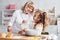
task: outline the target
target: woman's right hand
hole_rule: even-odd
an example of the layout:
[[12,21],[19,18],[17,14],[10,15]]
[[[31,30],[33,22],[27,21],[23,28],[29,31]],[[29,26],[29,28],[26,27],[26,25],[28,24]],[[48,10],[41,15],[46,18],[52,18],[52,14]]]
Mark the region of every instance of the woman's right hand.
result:
[[12,31],[12,27],[10,26],[8,26],[7,31],[10,32]]
[[25,29],[22,29],[17,33],[22,35],[26,35],[24,34],[25,30]]
[[19,31],[18,34],[22,34],[23,32],[24,31]]

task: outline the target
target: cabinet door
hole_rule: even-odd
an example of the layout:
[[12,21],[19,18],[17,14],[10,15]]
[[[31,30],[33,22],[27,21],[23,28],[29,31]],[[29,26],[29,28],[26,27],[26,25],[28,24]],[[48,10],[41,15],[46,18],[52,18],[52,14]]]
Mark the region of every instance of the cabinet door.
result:
[[58,34],[58,40],[60,40],[60,34]]
[[57,20],[57,21],[58,33],[60,33],[60,18],[58,19]]
[[49,34],[56,34],[57,36],[57,25],[49,25],[46,29],[47,32],[49,32]]

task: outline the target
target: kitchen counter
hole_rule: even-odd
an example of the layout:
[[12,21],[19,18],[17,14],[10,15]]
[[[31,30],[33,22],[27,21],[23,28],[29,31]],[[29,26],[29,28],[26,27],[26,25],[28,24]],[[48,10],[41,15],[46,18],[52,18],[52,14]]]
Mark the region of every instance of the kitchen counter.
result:
[[[52,34],[52,33],[56,35],[57,35],[57,26],[48,26],[46,30],[48,32],[50,33],[48,34]],[[0,33],[7,33],[7,26],[4,26],[0,25]],[[8,39],[4,38],[0,38],[0,40],[11,40],[13,39],[6,38]],[[25,37],[28,38],[36,40],[35,39],[36,37]],[[14,40],[15,40],[15,39],[14,38]],[[16,38],[16,40],[17,40],[17,39]],[[21,38],[21,40],[22,40],[22,39]]]
[[47,36],[49,35],[45,35],[37,36],[24,36],[18,35],[20,36],[15,35],[15,36],[2,38],[1,36],[0,40],[47,40]]

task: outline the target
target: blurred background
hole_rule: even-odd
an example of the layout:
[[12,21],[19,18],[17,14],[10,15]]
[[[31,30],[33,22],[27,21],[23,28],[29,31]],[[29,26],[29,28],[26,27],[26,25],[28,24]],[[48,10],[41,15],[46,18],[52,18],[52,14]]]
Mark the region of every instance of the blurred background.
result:
[[[47,12],[49,20],[49,23],[47,24],[49,24],[46,29],[46,31],[52,34],[56,34],[58,36],[58,40],[59,40],[60,34],[60,26],[59,28],[60,22],[60,7],[59,3],[60,5],[60,0],[30,0],[33,1],[35,8],[35,9],[39,9],[43,11]],[[7,30],[7,25],[10,20],[11,17],[14,11],[20,9],[27,1],[31,1],[29,0],[0,0],[0,33],[7,32],[6,28]]]

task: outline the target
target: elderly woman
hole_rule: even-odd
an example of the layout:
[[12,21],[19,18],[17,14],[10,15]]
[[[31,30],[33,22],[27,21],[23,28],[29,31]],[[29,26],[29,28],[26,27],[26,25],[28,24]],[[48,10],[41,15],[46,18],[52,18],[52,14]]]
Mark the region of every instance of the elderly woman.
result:
[[12,17],[9,23],[8,22],[8,26],[7,31],[10,32],[17,33],[21,33],[22,35],[23,30],[27,28],[29,28],[29,24],[31,24],[33,20],[33,14],[32,14],[34,10],[34,7],[33,2],[29,1],[31,2],[26,2],[24,6],[22,7],[22,11],[21,9],[17,10],[14,12]]

